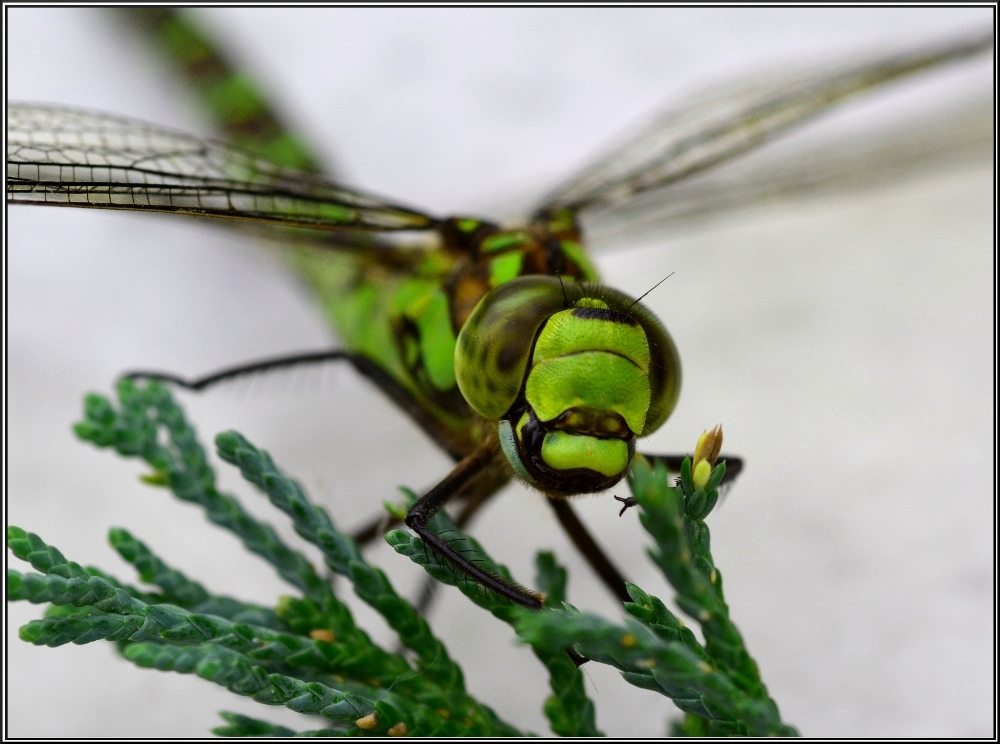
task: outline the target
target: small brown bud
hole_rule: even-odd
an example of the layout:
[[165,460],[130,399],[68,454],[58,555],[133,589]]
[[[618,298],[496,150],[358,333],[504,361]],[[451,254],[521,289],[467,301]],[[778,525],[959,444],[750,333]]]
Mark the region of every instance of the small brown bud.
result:
[[703,488],[708,481],[713,468],[721,450],[723,435],[721,424],[709,431],[703,432],[697,443],[692,464],[692,479],[696,490]]
[[406,736],[408,733],[408,728],[405,722],[400,722],[389,728],[387,732],[389,736],[397,737],[402,736]]
[[714,467],[716,460],[720,454],[723,438],[723,433],[721,423],[711,430],[702,433],[696,446],[693,461],[693,466],[696,467],[700,461],[704,460],[708,461],[710,468]]

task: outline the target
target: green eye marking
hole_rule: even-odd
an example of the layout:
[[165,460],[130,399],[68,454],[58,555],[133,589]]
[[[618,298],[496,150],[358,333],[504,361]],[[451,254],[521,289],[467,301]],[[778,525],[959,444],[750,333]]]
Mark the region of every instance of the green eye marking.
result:
[[[537,363],[550,359],[586,351],[599,350],[616,353],[631,361],[645,373],[649,371],[650,361],[650,352],[646,334],[640,326],[607,320],[581,317],[572,310],[566,310],[556,314],[549,319],[538,338],[533,355],[533,362]],[[584,298],[577,305],[587,307],[583,303],[590,298]],[[599,302],[606,309],[606,305],[598,300],[590,300],[595,303]]]
[[523,264],[524,256],[522,252],[515,251],[495,258],[490,261],[490,285],[494,288],[515,278],[519,275]]
[[643,431],[651,394],[648,376],[634,364],[621,356],[600,351],[583,352],[548,360],[535,365],[527,380],[525,396],[541,422],[551,421],[570,408],[585,407],[612,411],[622,416],[631,430],[637,434]]
[[480,220],[474,219],[459,219],[456,224],[459,230],[464,233],[472,233],[482,224]]
[[566,470],[582,468],[590,469],[609,477],[622,473],[627,468],[629,456],[627,443],[620,439],[602,439],[581,435],[576,435],[561,431],[553,431],[546,434],[542,445],[541,454],[546,464],[557,470]]
[[478,304],[459,333],[454,356],[454,368],[459,389],[470,406],[481,415],[490,419],[497,419],[504,415],[514,402],[522,386],[535,336],[548,317],[564,309],[565,300],[559,282],[551,277],[527,276],[511,280],[490,291]]

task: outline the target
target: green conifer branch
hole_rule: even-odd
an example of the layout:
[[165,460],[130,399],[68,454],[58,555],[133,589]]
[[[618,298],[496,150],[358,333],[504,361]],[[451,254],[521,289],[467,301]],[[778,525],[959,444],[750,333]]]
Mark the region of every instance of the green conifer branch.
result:
[[[153,382],[142,386],[124,380],[119,386],[120,412],[98,395],[86,399],[86,420],[77,426],[78,435],[101,446],[112,446],[124,455],[141,457],[156,469],[148,482],[169,486],[180,499],[203,505],[210,520],[239,534],[248,548],[268,558],[285,578],[305,592],[305,599],[284,598],[275,613],[287,627],[293,619],[300,633],[330,629],[341,651],[339,672],[350,678],[389,686],[459,718],[498,731],[516,732],[490,710],[465,694],[461,670],[449,659],[443,645],[431,635],[425,621],[392,588],[383,573],[364,562],[350,538],[336,531],[323,511],[312,506],[297,484],[283,477],[264,452],[269,482],[276,489],[278,508],[300,510],[292,514],[300,533],[309,538],[310,519],[317,522],[325,553],[332,568],[346,569],[360,596],[381,611],[420,656],[429,674],[415,673],[403,657],[379,649],[354,623],[348,608],[334,596],[328,583],[320,579],[305,557],[284,545],[270,526],[253,520],[233,497],[216,492],[213,473],[193,432],[167,391]],[[249,457],[260,453],[241,437],[237,442]],[[170,446],[159,444],[156,434],[161,429],[166,432]],[[307,615],[315,625],[303,628],[302,621]],[[169,575],[169,580],[181,581],[178,575]],[[224,598],[216,598],[216,610]],[[185,589],[198,593],[189,584]],[[331,556],[348,560],[329,560]]]
[[[169,487],[179,499],[201,505],[211,521],[238,534],[248,549],[268,560],[304,597],[282,597],[274,610],[211,594],[203,585],[174,569],[123,528],[112,529],[108,538],[120,555],[161,592],[143,592],[97,569],[74,564],[36,535],[10,526],[7,545],[41,573],[8,571],[7,599],[52,603],[43,616],[20,628],[21,638],[36,645],[84,644],[102,639],[117,642],[124,656],[141,667],[195,674],[255,700],[328,719],[331,727],[303,732],[234,713],[222,714],[228,725],[214,730],[223,736],[509,736],[521,733],[465,692],[462,672],[416,610],[397,594],[382,571],[365,562],[352,538],[338,531],[326,511],[310,502],[300,485],[279,471],[269,456],[232,431],[217,437],[218,452],[292,519],[297,533],[321,549],[327,566],[350,579],[358,596],[380,612],[417,657],[417,670],[403,657],[376,646],[306,558],[282,542],[271,526],[252,518],[235,498],[215,490],[215,475],[181,410],[161,386],[120,383],[118,410],[99,395],[86,398],[86,419],[75,427],[80,437],[148,462],[154,469],[144,482]],[[552,693],[543,706],[554,733],[575,736],[599,736],[581,674],[567,650],[618,668],[628,683],[670,696],[686,715],[671,725],[677,735],[795,735],[795,729],[783,723],[729,614],[704,519],[716,504],[725,463],[711,469],[712,448],[699,441],[696,469],[686,460],[677,489],[668,486],[665,472],[637,457],[629,478],[642,523],[657,544],[650,554],[677,592],[677,603],[703,626],[705,645],[657,598],[630,584],[625,627],[579,612],[566,602],[566,572],[549,552],[535,558],[544,610],[531,612],[482,587],[416,538],[399,529],[386,535],[391,546],[513,627],[548,669]],[[443,509],[427,525],[473,563],[513,584],[509,570],[493,561],[475,540],[460,532]]]
[[626,583],[627,590],[634,602],[624,603],[625,611],[640,620],[663,640],[669,642],[680,641],[701,659],[709,660],[708,654],[692,631],[656,597],[648,594],[634,584]]
[[[119,581],[112,576],[94,567],[83,567],[79,564],[67,560],[58,549],[48,545],[37,535],[15,526],[7,526],[7,546],[15,556],[29,563],[35,568],[45,574],[62,577],[68,580],[86,581],[92,576],[99,576],[113,586],[127,591],[130,595],[151,604],[163,601],[162,594],[148,593]],[[42,602],[50,600],[38,600]]]
[[225,687],[235,693],[269,705],[281,705],[299,713],[321,716],[333,722],[338,729],[348,735],[384,736],[394,727],[402,723],[409,734],[423,736],[473,736],[510,735],[511,728],[496,730],[472,721],[445,717],[431,707],[408,699],[394,691],[374,690],[368,695],[338,689],[320,682],[308,682],[282,674],[271,673],[236,651],[215,645],[186,646],[182,647],[152,643],[135,643],[125,649],[126,658],[143,667],[182,673],[191,673]]
[[[391,687],[447,709],[453,701],[434,685],[412,670],[402,657],[385,651],[371,643],[367,636],[352,636],[339,643],[321,640],[230,621],[218,616],[204,615],[167,604],[150,605],[113,586],[100,577],[89,576],[85,579],[78,575],[68,579],[58,574],[46,575],[8,570],[7,599],[93,606],[99,613],[49,617],[29,622],[21,631],[21,638],[36,645],[61,645],[66,642],[87,643],[98,640],[137,641],[152,637],[179,643],[215,643],[242,652],[255,661],[281,663],[347,677],[385,687]],[[466,714],[480,712],[465,710],[467,701],[460,699],[459,712]],[[48,553],[59,553],[53,547]]]
[[[283,726],[227,711],[223,711],[218,714],[230,725],[213,728],[212,733],[221,737],[280,737],[287,738],[306,735]],[[339,733],[334,730],[328,730],[333,735]]]
[[[329,583],[319,576],[309,560],[301,553],[287,546],[270,524],[259,521],[246,511],[235,497],[215,490],[215,475],[196,436],[195,430],[187,422],[182,411],[165,388],[154,382],[139,385],[125,378],[117,384],[119,411],[104,396],[88,395],[85,399],[85,420],[74,427],[78,436],[100,447],[111,447],[124,456],[141,458],[154,468],[153,476],[144,478],[145,482],[166,486],[181,500],[201,506],[211,522],[236,534],[249,551],[262,557],[272,565],[280,576],[301,591],[321,608],[325,624],[341,639],[350,639],[358,645],[371,645],[365,634],[356,628],[349,608],[336,597]],[[161,445],[157,435],[162,429],[166,434],[170,446]]]
[[416,653],[419,667],[426,676],[446,691],[465,695],[464,679],[460,668],[450,658],[444,645],[431,632],[427,623],[406,600],[398,595],[383,572],[365,561],[353,539],[337,530],[326,511],[310,502],[298,483],[281,473],[274,464],[268,453],[257,449],[238,433],[226,432],[215,438],[220,458],[239,467],[243,476],[267,495],[272,504],[292,518],[297,533],[320,548],[330,569],[350,579],[358,596],[380,613],[398,634],[402,644]]
[[217,727],[211,730],[216,735],[222,737],[278,737],[287,738],[300,737],[341,737],[350,735],[350,729],[325,729],[297,732],[287,727],[232,712],[223,711],[218,714],[230,725]]
[[144,544],[122,528],[110,528],[108,538],[110,544],[122,558],[135,567],[143,583],[156,585],[162,590],[165,601],[183,608],[192,608],[208,600],[211,595],[201,584],[188,578],[179,571],[169,567]]
[[[729,618],[729,609],[723,598],[721,573],[715,566],[710,550],[710,531],[704,520],[718,501],[718,487],[725,473],[725,463],[721,462],[712,469],[710,479],[699,489],[694,485],[690,458],[684,460],[677,487],[670,487],[662,463],[652,467],[643,458],[637,457],[630,471],[629,484],[641,510],[640,521],[655,541],[657,548],[648,554],[661,569],[677,593],[676,600],[681,609],[699,622],[706,641],[704,649],[712,663],[741,691],[762,701],[777,713],[777,705],[768,695],[755,662],[746,649],[739,631]],[[697,654],[689,639],[680,638]],[[662,618],[668,617],[661,612],[653,611]]]
[[[549,671],[549,681],[553,694],[546,700],[543,709],[555,734],[571,736],[601,736],[601,732],[596,728],[594,707],[584,691],[582,674],[566,651],[567,644],[540,644],[532,644],[532,650]],[[423,567],[435,579],[456,587],[471,600],[505,622],[512,624],[517,616],[516,609],[508,600],[489,591],[456,569],[434,550],[427,547],[422,539],[403,530],[393,530],[386,535],[386,540],[395,550]],[[515,583],[508,569],[492,560],[477,541],[461,532],[444,510],[439,510],[427,524],[432,531],[446,538],[451,546],[480,568],[496,575],[511,583]],[[552,554],[543,554],[538,557],[539,588],[555,599],[565,595],[565,569],[557,565]]]
[[[229,621],[219,617],[198,614],[172,605],[148,605],[111,586],[97,576],[86,580],[12,572],[8,574],[8,599],[29,599],[40,602],[66,600],[66,584],[76,589],[71,601],[90,604],[100,612],[49,617],[31,621],[20,629],[20,638],[35,645],[56,647],[69,642],[80,645],[100,640],[132,642],[124,649],[125,657],[141,665],[174,671],[191,671],[195,668],[185,660],[198,658],[197,652],[185,653],[184,646],[151,643],[147,641],[164,641],[174,644],[199,644],[203,651],[213,645],[246,658],[247,663],[280,664],[371,681],[378,688],[393,688],[397,693],[432,711],[446,710],[450,719],[449,701],[395,656],[373,646],[363,654],[338,644]],[[456,718],[477,731],[494,733],[513,730],[491,712],[482,712],[470,699],[458,712]],[[221,677],[211,676],[214,682],[223,679],[230,679],[233,675],[228,672]],[[144,640],[143,651],[132,650]]]
[[264,668],[253,664],[247,657],[232,650],[213,645],[189,646],[168,646],[152,643],[135,643],[124,651],[127,658],[140,666],[188,674],[192,673],[266,705],[282,705],[299,713],[324,716],[349,735],[384,736],[395,726],[404,723],[404,732],[418,736],[506,736],[519,735],[516,729],[495,719],[476,720],[447,716],[430,706],[415,702],[394,691],[358,688],[344,690],[319,682],[308,682],[282,674],[268,674]]
[[179,571],[170,567],[144,544],[123,528],[112,528],[109,532],[109,542],[122,558],[134,566],[139,573],[141,582],[157,585],[162,591],[162,601],[203,614],[217,615],[234,621],[264,626],[279,630],[287,629],[272,609],[248,603],[229,597],[212,595],[199,583],[189,578]]
[[[116,385],[121,409],[117,411],[106,397],[89,394],[85,400],[85,420],[73,426],[77,436],[102,448],[112,447],[123,456],[140,458],[154,468],[153,476],[145,478],[146,482],[165,485],[181,500],[201,505],[210,521],[234,533],[249,551],[262,557],[273,566],[281,577],[319,603],[337,602],[328,583],[318,575],[306,557],[286,545],[271,526],[256,519],[246,511],[235,497],[218,492],[215,487],[215,476],[196,437],[195,430],[186,421],[183,412],[164,387],[154,382],[140,385],[125,378]],[[170,446],[160,444],[157,434],[161,430],[166,431]]]
[[737,688],[724,673],[699,657],[680,641],[665,642],[638,620],[627,618],[625,628],[598,617],[581,613],[567,603],[562,610],[527,611],[519,607],[515,624],[523,641],[550,646],[571,646],[590,659],[611,665],[624,672],[627,681],[668,695],[682,710],[702,717],[716,724],[716,730],[760,736],[775,735],[794,735],[795,731],[781,723],[775,707],[768,701],[748,696]]
[[629,484],[642,510],[640,521],[656,542],[657,549],[649,551],[651,558],[661,569],[677,593],[676,601],[683,610],[700,623],[706,642],[705,648],[714,663],[724,670],[738,687],[754,697],[769,700],[756,664],[746,650],[740,633],[729,617],[729,609],[723,599],[721,573],[715,567],[710,551],[710,533],[704,518],[717,500],[717,485],[725,471],[724,463],[717,464],[705,489],[695,489],[691,480],[690,460],[682,466],[680,487],[670,488],[667,483],[666,473],[660,463],[655,469],[637,457],[631,471]]
[[[66,617],[51,617],[29,622],[21,636],[37,645],[49,645],[69,632],[76,643],[85,629],[88,642],[101,638],[136,641],[155,638],[176,643],[214,643],[246,654],[248,658],[264,662],[280,662],[385,685],[393,684],[412,671],[396,657],[374,646],[361,649],[228,620],[217,616],[200,614],[169,604],[149,605],[112,586],[99,577],[83,580],[8,571],[8,599],[26,599],[30,601],[93,606],[99,613]],[[134,628],[137,635],[126,634],[127,628]]]
[[[546,699],[543,709],[554,733],[561,736],[604,736],[596,727],[594,703],[587,697],[581,672],[564,648],[534,644],[531,649],[549,672],[549,684],[553,694]],[[561,606],[566,598],[567,570],[558,564],[552,552],[539,552],[536,556],[536,586],[545,595],[544,606],[548,608]]]
[[[435,579],[445,584],[456,587],[473,602],[505,622],[510,622],[514,616],[511,601],[488,590],[458,570],[433,549],[426,546],[422,539],[403,530],[392,530],[385,535],[386,541],[395,551],[421,566]],[[439,510],[428,522],[428,528],[446,539],[452,548],[483,570],[492,573],[513,585],[517,585],[506,566],[494,562],[484,551],[478,541],[460,531],[444,510]]]
[[[408,601],[399,596],[383,572],[367,563],[352,538],[336,529],[328,514],[320,507],[311,503],[298,483],[284,475],[274,464],[268,453],[258,449],[238,433],[226,432],[215,438],[220,458],[239,467],[243,476],[261,490],[276,507],[291,517],[297,533],[321,549],[329,569],[350,579],[357,595],[380,613],[397,633],[404,646],[416,652],[419,674],[401,675],[395,683],[397,691],[407,690],[418,699],[466,720],[483,720],[501,731],[506,726],[491,709],[475,700],[465,692],[464,680],[460,667],[449,657],[446,647],[431,632],[429,626]],[[286,600],[278,611],[287,622],[301,623],[315,611],[308,603]],[[406,664],[402,657],[398,657],[400,664]]]

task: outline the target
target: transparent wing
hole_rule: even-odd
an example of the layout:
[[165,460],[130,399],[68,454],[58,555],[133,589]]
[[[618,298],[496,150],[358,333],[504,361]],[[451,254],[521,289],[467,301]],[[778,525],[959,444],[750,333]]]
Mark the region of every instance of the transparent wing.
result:
[[842,192],[851,192],[899,181],[923,171],[993,159],[995,121],[993,97],[984,97],[948,111],[947,115],[902,125],[863,137],[850,134],[815,145],[780,148],[771,146],[718,168],[710,169],[640,196],[617,207],[585,213],[584,226],[593,246],[617,245],[658,233],[681,230],[739,211],[805,200]]
[[895,79],[993,49],[993,30],[936,45],[857,62],[828,66],[794,74],[780,74],[739,81],[709,90],[660,115],[634,137],[615,148],[548,196],[537,212],[560,208],[581,212],[621,206],[643,194],[681,181],[751,150],[799,124],[809,120],[847,98],[875,89]]
[[421,230],[434,227],[438,221],[433,217],[350,190],[314,175],[283,169],[230,145],[170,131],[127,119],[69,108],[24,104],[8,105],[7,193],[9,202],[53,204],[87,207],[168,212],[247,220],[286,226],[327,230],[346,229],[374,231]]

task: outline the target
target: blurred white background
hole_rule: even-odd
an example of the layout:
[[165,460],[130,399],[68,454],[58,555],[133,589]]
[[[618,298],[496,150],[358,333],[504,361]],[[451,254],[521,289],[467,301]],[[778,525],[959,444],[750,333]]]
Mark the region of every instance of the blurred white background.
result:
[[[671,271],[678,272],[647,300],[671,330],[684,361],[685,387],[676,414],[644,447],[650,451],[689,451],[702,428],[724,422],[727,450],[746,457],[746,474],[709,521],[731,611],[785,719],[809,736],[991,736],[993,731],[993,167],[986,162],[884,190],[743,216],[600,256],[607,283],[637,295]],[[760,66],[808,61],[991,25],[988,9],[604,9],[404,10],[396,9],[204,10],[200,16],[262,81],[347,183],[438,213],[508,214],[542,194],[621,130],[686,90]],[[8,522],[38,533],[72,559],[134,581],[133,571],[105,543],[109,526],[126,527],[171,563],[215,591],[270,604],[287,589],[266,566],[193,510],[138,482],[141,465],[77,442],[70,431],[86,391],[108,392],[122,370],[153,367],[191,375],[267,355],[328,346],[334,342],[305,291],[270,252],[214,225],[178,218],[69,209],[8,208]],[[422,490],[446,473],[449,463],[380,393],[344,369],[326,378],[180,398],[206,441],[232,427],[272,453],[346,529],[364,522],[401,483]],[[38,649],[17,640],[17,628],[42,610],[21,603],[8,608],[8,735],[14,737],[200,737],[219,722],[216,710],[235,710],[304,729],[319,726],[283,709],[266,708],[196,678],[141,670],[118,658],[110,643]],[[79,105],[209,134],[196,105],[155,54],[100,10],[8,8],[8,99]],[[508,628],[449,589],[442,592],[430,622],[466,671],[469,690],[514,724],[544,734],[545,671]],[[475,535],[524,582],[532,581],[534,551],[551,548],[570,567],[570,602],[618,618],[620,611],[571,549],[539,495],[512,486],[475,524]],[[614,735],[659,736],[676,710],[666,698],[629,686],[612,669],[585,666],[601,729]],[[666,600],[671,591],[643,555],[647,540],[633,512],[621,519],[608,496],[577,501],[581,513],[632,580]],[[946,110],[954,89],[992,89],[992,60],[988,58],[851,109],[873,123],[898,111]],[[293,539],[284,519],[221,464],[222,483]],[[383,545],[370,555],[402,589],[418,586],[416,569]],[[391,634],[376,616],[351,596],[360,623],[391,645]]]

